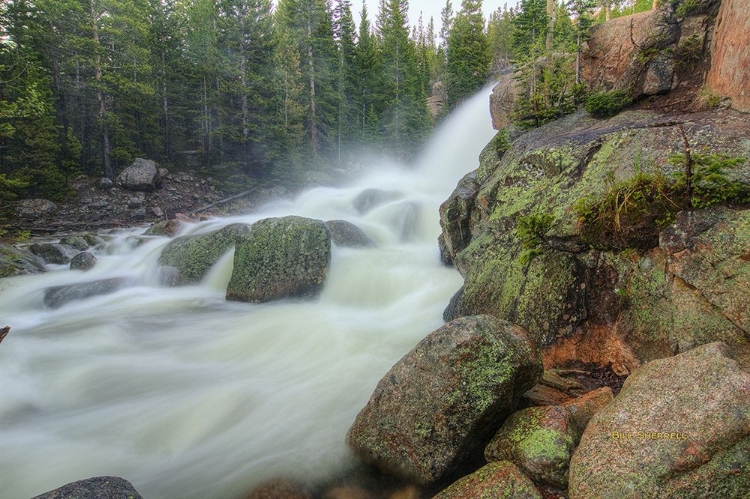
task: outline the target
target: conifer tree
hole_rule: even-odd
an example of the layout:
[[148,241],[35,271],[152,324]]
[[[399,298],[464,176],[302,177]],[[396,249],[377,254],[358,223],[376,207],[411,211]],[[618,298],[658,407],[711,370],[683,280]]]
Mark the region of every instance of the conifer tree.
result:
[[484,20],[481,0],[463,0],[461,9],[458,13],[449,34],[446,73],[448,104],[451,108],[461,100],[472,95],[486,83],[491,63],[491,59],[487,37],[484,31]]

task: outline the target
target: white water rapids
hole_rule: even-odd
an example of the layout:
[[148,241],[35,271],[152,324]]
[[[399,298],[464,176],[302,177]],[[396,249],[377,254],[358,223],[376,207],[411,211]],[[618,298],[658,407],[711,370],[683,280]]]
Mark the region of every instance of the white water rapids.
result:
[[[11,332],[0,347],[0,498],[26,499],[73,481],[100,475],[117,475],[129,480],[146,499],[239,498],[263,481],[280,476],[315,481],[326,479],[350,465],[352,460],[344,435],[383,374],[424,336],[442,324],[441,313],[462,281],[457,272],[441,265],[436,240],[439,233],[438,207],[465,173],[477,167],[478,154],[494,134],[489,120],[488,88],[464,104],[437,131],[414,167],[407,169],[383,163],[346,188],[316,188],[247,216],[218,219],[188,227],[183,233],[207,233],[228,224],[291,214],[326,220],[345,219],[359,226],[378,244],[374,249],[333,248],[331,270],[320,298],[312,301],[283,301],[260,305],[224,301],[224,291],[232,271],[231,253],[218,262],[202,285],[172,288],[159,285],[157,258],[169,239],[157,237],[132,250],[125,237],[144,230],[125,231],[96,253],[98,266],[84,273],[53,265],[46,274],[0,279],[0,326],[11,326]],[[134,278],[139,284],[111,294],[73,302],[51,311],[42,302],[46,287],[120,276]],[[351,202],[368,187],[398,192],[400,197],[360,216]]]

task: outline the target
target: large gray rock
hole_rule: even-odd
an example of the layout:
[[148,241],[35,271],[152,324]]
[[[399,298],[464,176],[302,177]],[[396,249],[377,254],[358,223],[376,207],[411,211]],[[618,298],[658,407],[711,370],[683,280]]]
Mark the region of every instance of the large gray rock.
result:
[[117,177],[116,184],[125,189],[136,191],[141,191],[152,192],[161,186],[161,179],[158,167],[154,161],[141,158],[137,158],[132,165],[124,169]]
[[60,240],[60,244],[68,245],[79,251],[85,251],[90,246],[86,238],[82,236],[65,236]]
[[31,253],[0,242],[0,278],[24,274],[38,273],[44,271],[44,263],[41,258]]
[[291,297],[314,297],[321,291],[330,266],[331,254],[331,238],[323,221],[293,216],[286,217],[264,219],[253,224],[251,231],[237,242],[232,276],[228,286],[226,296],[228,300],[252,302],[256,303]]
[[15,209],[18,217],[35,219],[50,215],[56,212],[57,208],[56,204],[51,201],[44,199],[25,199],[17,202]]
[[674,357],[652,361],[633,373],[628,379],[619,395],[591,419],[570,462],[570,499],[637,497],[687,499],[702,498],[745,499],[750,488],[750,373],[742,370],[736,361],[729,357],[729,350],[725,344],[718,342],[704,345]]
[[72,247],[64,244],[50,243],[38,243],[30,246],[29,251],[43,259],[46,263],[61,264],[68,264],[73,257],[79,252]]
[[159,259],[159,264],[166,267],[173,267],[177,273],[174,283],[178,285],[194,284],[200,282],[207,274],[210,269],[219,259],[223,255],[233,247],[242,236],[250,232],[250,226],[243,224],[231,224],[218,231],[209,234],[184,236],[176,238],[165,247]]
[[379,382],[367,405],[362,409],[348,433],[347,440],[356,453],[367,461],[403,477],[423,483],[433,483],[474,469],[483,462],[482,451],[505,418],[512,412],[518,398],[536,383],[542,372],[542,363],[538,352],[522,328],[486,315],[458,319],[431,333],[393,367]]
[[471,227],[470,220],[475,198],[479,190],[476,172],[471,172],[462,178],[449,198],[441,204],[439,211],[440,217],[440,225],[443,231],[445,248],[449,255],[451,261],[458,252],[466,248],[471,240]]
[[118,477],[108,476],[91,478],[71,483],[56,489],[37,496],[31,499],[143,499],[142,497],[127,480]]
[[128,279],[118,277],[70,285],[56,286],[45,289],[44,296],[44,304],[48,307],[54,309],[73,301],[81,300],[95,296],[110,294],[130,285],[132,281]]
[[362,229],[351,223],[343,220],[331,220],[324,223],[330,234],[332,242],[338,246],[345,247],[363,247],[374,246],[373,242]]

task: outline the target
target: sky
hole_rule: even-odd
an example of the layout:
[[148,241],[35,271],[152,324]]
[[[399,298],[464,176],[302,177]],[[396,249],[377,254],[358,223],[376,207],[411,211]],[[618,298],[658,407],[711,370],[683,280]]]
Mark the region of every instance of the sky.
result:
[[[417,23],[419,18],[420,12],[422,12],[425,28],[429,22],[431,16],[434,20],[436,33],[438,33],[440,28],[441,11],[445,5],[446,0],[409,0],[409,24],[414,27]],[[513,7],[517,4],[517,0],[483,0],[483,10],[486,21],[490,14],[507,3],[508,8]],[[380,0],[363,0],[367,5],[368,17],[374,23],[379,8]],[[351,0],[355,22],[359,23],[360,15],[362,8],[362,0]],[[461,8],[461,0],[451,0],[454,13]]]

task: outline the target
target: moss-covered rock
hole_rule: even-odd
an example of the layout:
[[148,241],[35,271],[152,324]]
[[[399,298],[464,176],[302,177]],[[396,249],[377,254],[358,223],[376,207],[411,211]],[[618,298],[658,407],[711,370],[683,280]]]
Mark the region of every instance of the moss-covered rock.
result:
[[231,224],[218,231],[209,234],[182,236],[171,241],[164,249],[159,259],[159,264],[165,267],[173,267],[178,272],[172,282],[178,285],[194,284],[200,282],[207,274],[210,269],[219,259],[223,255],[235,245],[240,237],[250,232],[250,226],[243,224]]
[[60,244],[68,245],[79,251],[84,251],[89,248],[90,245],[84,236],[71,235],[64,237],[60,240]]
[[571,460],[569,493],[571,499],[636,497],[651,498],[745,498],[750,487],[750,375],[733,360],[726,345],[718,342],[704,345],[674,357],[650,362],[631,375],[614,401],[598,412],[589,423]]
[[30,252],[38,256],[47,263],[58,264],[68,264],[70,261],[79,251],[68,245],[55,243],[34,243],[29,248]]
[[0,242],[0,278],[26,274],[39,273],[44,271],[44,263],[42,259],[31,253]]
[[[604,199],[613,187],[648,172],[668,181],[677,168],[667,158],[684,150],[681,126],[693,150],[750,158],[750,122],[731,111],[721,117],[708,112],[692,114],[690,123],[679,124],[674,117],[650,111],[630,111],[606,120],[595,120],[580,112],[519,136],[499,160],[496,155],[483,154],[476,176],[479,187],[473,199],[465,200],[460,220],[468,222],[470,240],[466,241],[466,224],[443,224],[443,248],[448,249],[447,241],[461,241],[461,249],[450,257],[465,279],[463,289],[454,297],[445,313],[446,320],[464,315],[491,314],[525,327],[553,359],[559,343],[594,332],[612,338],[611,345],[619,345],[618,372],[633,370],[640,362],[668,356],[717,339],[735,345],[750,342],[749,310],[741,304],[748,301],[750,258],[747,205],[716,207],[679,214],[671,227],[652,213],[638,226],[639,233],[616,244],[610,236],[583,224],[578,211],[583,199]],[[531,252],[528,235],[519,229],[536,214],[550,221],[535,236]],[[729,178],[746,186],[750,183],[750,161],[728,171]],[[600,362],[596,357],[577,359],[586,362]],[[626,241],[637,241],[636,247],[629,247]]]
[[164,220],[156,222],[149,227],[144,233],[143,235],[163,236],[174,237],[184,225],[180,220],[174,219]]
[[565,489],[568,481],[568,465],[573,451],[578,442],[580,435],[572,420],[570,411],[566,408],[553,406],[531,407],[517,412],[507,419],[485,450],[485,457],[489,462],[498,461],[511,461],[517,465],[536,482],[546,484]]
[[226,298],[234,301],[262,302],[293,297],[314,297],[321,291],[328,273],[331,257],[331,240],[328,230],[322,221],[294,216],[279,218],[270,218],[254,223],[250,232],[239,239],[236,246],[233,273],[227,289]]
[[348,434],[348,444],[365,460],[399,475],[423,483],[432,483],[474,469],[483,462],[483,449],[504,419],[511,413],[518,398],[536,383],[542,372],[541,359],[533,343],[522,328],[488,315],[460,318],[431,333],[400,361],[382,378],[366,406],[358,415]]
[[542,496],[532,481],[519,470],[513,463],[506,461],[501,461],[488,464],[477,471],[459,480],[432,498],[435,499],[464,499],[468,498],[479,499],[542,499]]

